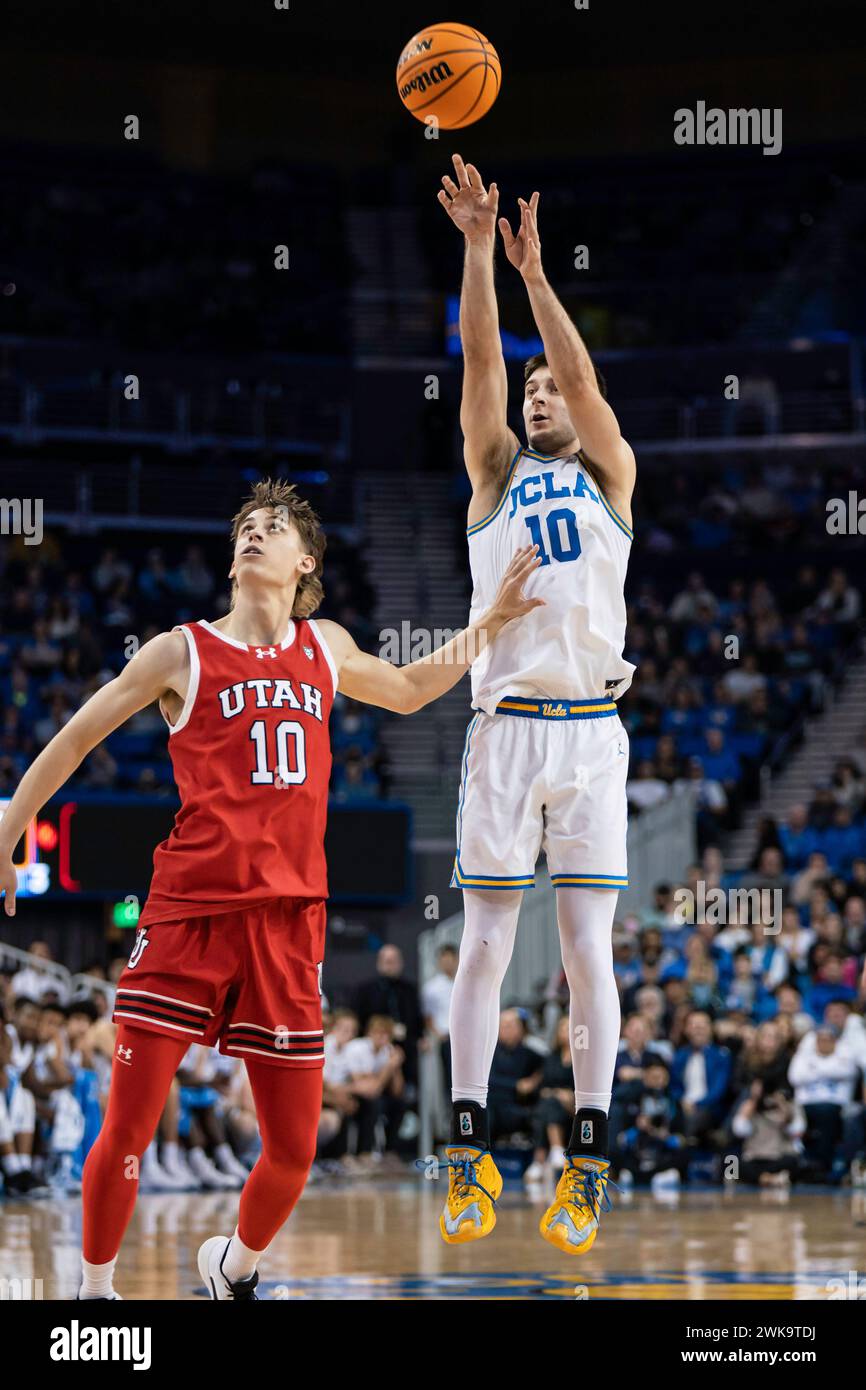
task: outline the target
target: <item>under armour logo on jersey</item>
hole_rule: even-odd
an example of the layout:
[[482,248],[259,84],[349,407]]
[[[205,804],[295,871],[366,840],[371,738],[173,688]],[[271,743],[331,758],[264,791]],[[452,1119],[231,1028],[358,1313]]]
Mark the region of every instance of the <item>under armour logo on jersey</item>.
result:
[[303,651],[306,657],[310,660],[312,660],[314,656],[314,652],[312,648],[307,645],[303,646]]
[[133,969],[138,964],[145,949],[150,943],[150,939],[147,937],[145,928],[140,928],[137,933],[134,945],[128,961],[128,968]]
[[127,1065],[131,1065],[132,1053],[132,1047],[125,1047],[121,1044],[118,1044],[116,1055],[117,1060]]
[[266,657],[276,658],[277,654],[277,649],[273,646],[265,648],[256,647],[256,655],[258,659],[263,659]]

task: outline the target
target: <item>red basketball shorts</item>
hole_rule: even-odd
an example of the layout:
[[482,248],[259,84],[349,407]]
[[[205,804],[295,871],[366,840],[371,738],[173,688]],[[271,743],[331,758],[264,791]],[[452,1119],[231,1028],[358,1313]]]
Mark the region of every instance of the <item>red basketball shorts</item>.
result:
[[226,1055],[272,1062],[284,1066],[322,1068],[324,1055],[321,998],[321,979],[326,917],[324,900],[279,899],[240,911],[156,924],[139,929],[130,957],[119,980],[113,1020],[218,1048]]

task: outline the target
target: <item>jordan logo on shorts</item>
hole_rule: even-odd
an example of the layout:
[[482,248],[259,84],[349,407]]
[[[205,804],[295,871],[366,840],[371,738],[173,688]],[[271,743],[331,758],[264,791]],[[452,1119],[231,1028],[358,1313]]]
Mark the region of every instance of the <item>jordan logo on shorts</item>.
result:
[[150,944],[150,940],[146,934],[146,928],[140,928],[137,933],[134,945],[128,961],[128,968],[133,969],[139,962],[143,953],[145,948]]
[[581,1121],[580,1134],[580,1139],[581,1143],[593,1143],[593,1122],[588,1120]]

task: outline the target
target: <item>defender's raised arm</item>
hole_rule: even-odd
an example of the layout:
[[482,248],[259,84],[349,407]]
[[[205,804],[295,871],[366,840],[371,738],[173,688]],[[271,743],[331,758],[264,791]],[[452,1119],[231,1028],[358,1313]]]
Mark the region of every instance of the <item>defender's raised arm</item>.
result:
[[340,690],[351,698],[402,714],[413,713],[451,689],[506,624],[543,605],[543,599],[523,596],[523,585],[542,562],[537,546],[531,545],[518,550],[505,570],[492,605],[479,619],[429,655],[409,664],[399,667],[359,649],[348,631],[335,622],[322,619],[320,626],[334,657],[338,669]]

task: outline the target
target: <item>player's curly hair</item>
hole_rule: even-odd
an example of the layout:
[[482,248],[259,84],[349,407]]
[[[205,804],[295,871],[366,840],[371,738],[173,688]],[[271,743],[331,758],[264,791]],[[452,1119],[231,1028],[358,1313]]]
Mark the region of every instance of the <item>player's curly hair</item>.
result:
[[[326,539],[318,516],[309,502],[299,496],[295,485],[282,480],[262,479],[255,484],[241,509],[232,520],[231,539],[234,547],[241,527],[251,512],[264,508],[280,512],[297,531],[306,552],[314,557],[316,563],[313,571],[300,577],[295,595],[292,617],[307,618],[317,611],[324,598],[322,575]],[[234,580],[232,588],[232,607],[235,601],[238,586]]]
[[[538,367],[548,365],[546,355],[542,353],[538,353],[528,359],[524,364],[524,383],[526,383]],[[593,360],[592,364],[599,392],[603,398],[607,400],[607,386],[605,378]]]

